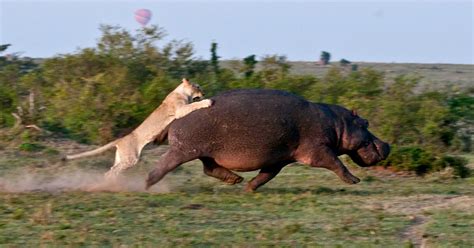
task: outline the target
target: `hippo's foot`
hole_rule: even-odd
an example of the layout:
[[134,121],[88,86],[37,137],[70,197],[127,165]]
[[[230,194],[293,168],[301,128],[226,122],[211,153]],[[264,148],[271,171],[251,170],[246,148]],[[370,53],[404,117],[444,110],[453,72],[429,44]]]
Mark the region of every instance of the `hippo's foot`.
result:
[[244,187],[245,192],[250,193],[252,193],[256,191],[257,190],[253,188],[250,182],[248,183],[247,184],[245,188]]
[[200,159],[203,163],[203,170],[206,175],[216,178],[226,183],[226,184],[233,185],[239,183],[243,181],[243,177],[240,176],[234,173],[228,169],[219,165],[211,158],[200,158]]
[[226,180],[223,180],[226,184],[231,185],[237,184],[243,181],[244,178],[240,176],[235,175],[237,176],[234,177],[225,179]]
[[345,182],[349,184],[356,184],[360,182],[360,179],[353,175],[349,173],[345,173],[343,177],[340,178]]
[[253,192],[258,188],[266,183],[276,176],[286,164],[282,163],[283,164],[279,164],[272,166],[265,167],[260,170],[259,174],[249,181],[246,186],[245,189],[246,192]]

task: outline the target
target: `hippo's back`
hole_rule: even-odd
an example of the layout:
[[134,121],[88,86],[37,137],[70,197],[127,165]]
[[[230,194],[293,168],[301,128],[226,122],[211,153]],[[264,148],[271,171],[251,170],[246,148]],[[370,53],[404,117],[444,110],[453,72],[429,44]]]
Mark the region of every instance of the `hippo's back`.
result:
[[168,136],[170,145],[177,146],[183,150],[195,150],[205,156],[213,157],[217,160],[228,157],[229,164],[225,167],[232,168],[235,161],[229,161],[229,159],[244,160],[248,163],[269,163],[268,158],[278,160],[285,159],[297,145],[299,137],[299,121],[311,105],[307,101],[290,93],[274,90],[233,90],[213,97],[214,103],[210,108],[197,110],[184,117],[173,122],[170,127]]
[[[286,114],[294,113],[295,108],[300,108],[308,105],[308,103],[305,99],[290,93],[278,90],[258,89],[243,89],[241,90],[231,90],[218,95],[212,98],[215,102],[215,106],[209,108],[210,112],[216,112],[224,110],[229,110],[236,114],[242,113],[247,112],[245,113],[261,114],[265,116],[276,115],[280,117],[281,111],[286,112]],[[271,111],[277,109],[281,110],[276,112]],[[276,113],[280,111],[280,114]]]

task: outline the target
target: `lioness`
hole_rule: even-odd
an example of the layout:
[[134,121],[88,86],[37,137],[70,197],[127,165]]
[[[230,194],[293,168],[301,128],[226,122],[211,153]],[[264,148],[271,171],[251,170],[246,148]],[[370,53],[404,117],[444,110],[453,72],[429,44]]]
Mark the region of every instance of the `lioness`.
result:
[[138,162],[140,154],[144,146],[157,138],[170,123],[174,120],[182,117],[197,109],[211,107],[212,101],[208,99],[196,102],[191,102],[203,97],[204,95],[199,85],[191,83],[184,77],[182,83],[165,98],[161,105],[148,116],[142,124],[125,137],[120,138],[94,150],[72,155],[67,155],[64,160],[69,160],[91,156],[102,153],[115,146],[117,148],[116,152],[114,165],[110,169],[104,176],[109,179],[114,178],[122,171],[133,166]]

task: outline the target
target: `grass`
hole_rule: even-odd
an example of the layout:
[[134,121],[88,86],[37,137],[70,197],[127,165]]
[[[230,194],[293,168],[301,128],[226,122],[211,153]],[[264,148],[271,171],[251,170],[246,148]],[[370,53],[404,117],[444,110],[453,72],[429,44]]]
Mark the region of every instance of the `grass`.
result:
[[[424,244],[431,246],[456,247],[474,247],[474,238],[471,234],[474,224],[474,178],[460,179],[445,178],[441,175],[431,175],[424,178],[391,175],[359,168],[350,169],[364,181],[356,185],[346,185],[331,172],[299,165],[293,165],[286,168],[274,179],[254,193],[243,193],[243,185],[229,186],[204,175],[199,162],[191,162],[165,177],[164,182],[168,188],[167,193],[133,192],[119,192],[45,191],[17,193],[0,192],[0,246],[119,246],[123,245],[168,247],[181,246],[227,246],[246,247],[351,246],[397,247]],[[0,157],[0,178],[5,178],[19,168],[32,173],[53,175],[75,167],[95,168],[103,172],[114,157],[110,154],[104,156],[72,162],[69,166],[56,167],[53,163],[55,157],[44,152],[33,156],[4,151]],[[135,176],[142,180],[157,158],[157,151],[146,150],[139,167],[127,172],[127,178]],[[256,173],[242,173],[247,182]]]

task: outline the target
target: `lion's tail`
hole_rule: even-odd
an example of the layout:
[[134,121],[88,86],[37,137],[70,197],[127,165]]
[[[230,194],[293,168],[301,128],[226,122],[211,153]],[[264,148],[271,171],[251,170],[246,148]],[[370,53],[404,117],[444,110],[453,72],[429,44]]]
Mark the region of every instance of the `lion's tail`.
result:
[[93,150],[84,152],[82,153],[71,155],[67,155],[62,159],[67,160],[71,160],[86,157],[93,156],[104,152],[110,149],[115,146],[120,139],[113,141],[103,146]]

